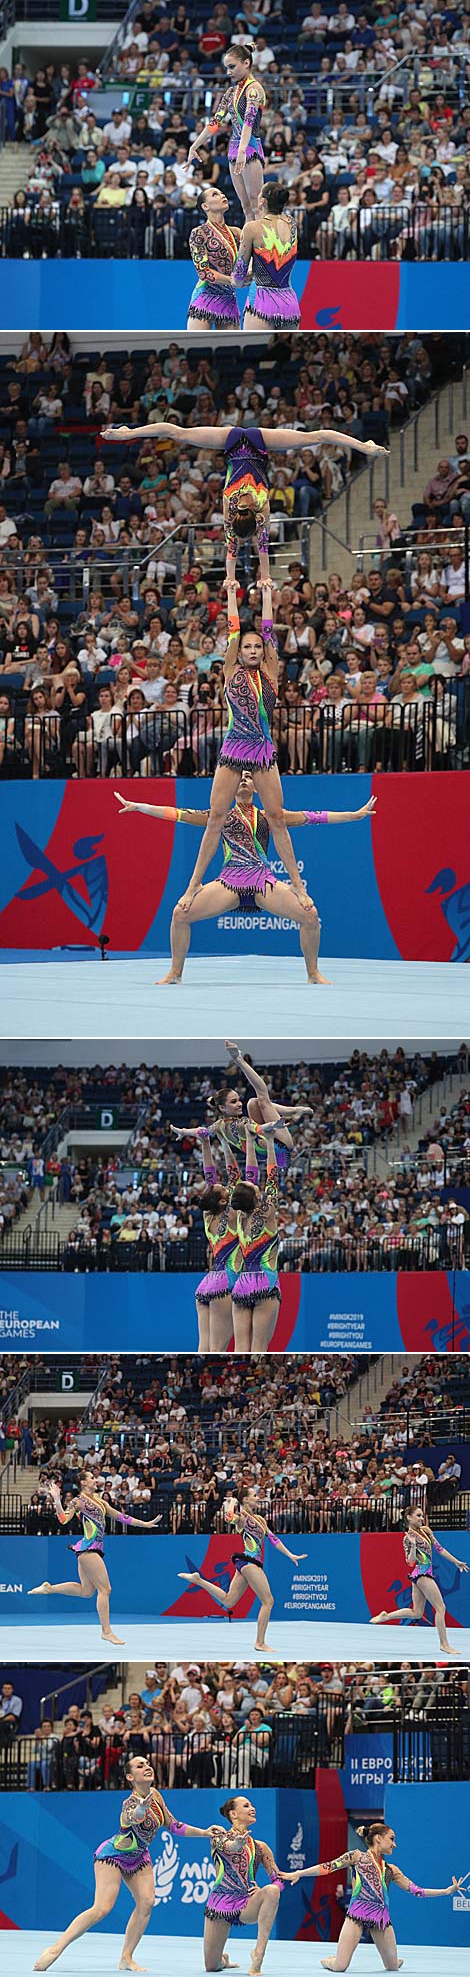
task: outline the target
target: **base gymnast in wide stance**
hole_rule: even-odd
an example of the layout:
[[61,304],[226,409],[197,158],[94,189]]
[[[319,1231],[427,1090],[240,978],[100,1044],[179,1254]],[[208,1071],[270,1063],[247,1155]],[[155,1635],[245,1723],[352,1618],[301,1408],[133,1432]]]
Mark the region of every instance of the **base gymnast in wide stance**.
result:
[[300,306],[291,282],[297,256],[297,226],[293,211],[288,205],[287,189],[270,183],[261,193],[255,219],[245,222],[231,276],[234,288],[249,283],[254,283],[254,295],[247,300],[243,318],[243,332],[259,329],[281,330],[298,324],[300,320]]
[[205,327],[219,331],[240,326],[240,311],[231,277],[237,258],[240,240],[240,229],[229,225],[226,218],[229,207],[228,199],[217,186],[209,186],[203,192],[200,203],[204,217],[203,222],[192,230],[189,240],[189,249],[198,278],[190,300],[187,322],[187,329]]
[[213,1829],[203,1829],[183,1823],[173,1817],[155,1784],[152,1764],[143,1756],[134,1756],[129,1763],[125,1774],[132,1791],[121,1807],[119,1831],[99,1846],[95,1853],[95,1896],[92,1906],[75,1917],[53,1946],[42,1954],[34,1965],[35,1971],[46,1971],[63,1953],[68,1946],[102,1921],[113,1909],[123,1881],[131,1893],[135,1906],[126,1931],[119,1968],[123,1970],[141,1970],[134,1960],[134,1952],[149,1922],[155,1902],[155,1889],[149,1847],[158,1832],[165,1828],[181,1838],[209,1838]]
[[30,1596],[58,1594],[86,1599],[95,1598],[103,1638],[118,1646],[125,1643],[113,1633],[110,1624],[110,1600],[111,1586],[104,1557],[104,1536],[107,1517],[125,1526],[151,1530],[161,1521],[160,1516],[153,1520],[145,1520],[124,1514],[97,1493],[93,1473],[84,1471],[81,1478],[80,1491],[66,1511],[63,1507],[58,1486],[53,1481],[48,1484],[48,1493],[61,1526],[67,1526],[77,1514],[82,1519],[83,1533],[80,1539],[68,1548],[77,1555],[78,1580],[53,1584],[47,1581],[30,1590]]
[[226,1498],[224,1511],[227,1521],[242,1539],[243,1549],[231,1554],[235,1571],[227,1591],[217,1587],[198,1572],[179,1572],[178,1577],[205,1590],[227,1613],[232,1613],[249,1587],[259,1601],[259,1609],[255,1647],[256,1651],[265,1651],[267,1626],[272,1613],[274,1599],[264,1565],[264,1548],[266,1539],[297,1565],[307,1554],[294,1554],[268,1526],[265,1520],[257,1511],[255,1493],[247,1491],[240,1506],[234,1497]]
[[[322,1967],[331,1971],[346,1972],[366,1928],[370,1934],[386,1970],[395,1971],[402,1967],[402,1960],[398,1958],[396,1939],[388,1907],[388,1890],[391,1883],[417,1897],[426,1898],[452,1896],[460,1890],[462,1882],[453,1877],[450,1885],[444,1888],[425,1888],[418,1886],[397,1867],[391,1863],[389,1857],[396,1847],[394,1830],[378,1818],[367,1827],[367,1848],[354,1850],[327,1864],[300,1870],[293,1880],[309,1878],[334,1871],[344,1865],[350,1865],[353,1872],[352,1894],[346,1918],[341,1931],[335,1956],[322,1959]],[[358,1833],[364,1837],[365,1829],[359,1826]]]
[[[252,773],[244,770],[240,776],[236,797],[227,815],[221,833],[225,864],[217,879],[199,887],[188,909],[182,901],[177,902],[172,917],[170,937],[172,960],[170,970],[159,985],[180,984],[189,947],[192,924],[235,910],[251,913],[267,908],[276,917],[293,919],[299,927],[300,946],[304,957],[308,983],[328,986],[318,967],[320,921],[315,905],[307,906],[305,893],[300,899],[290,881],[280,881],[268,862],[269,826],[265,812],[254,803],[254,782]],[[184,823],[205,831],[210,819],[210,811],[148,804],[125,799],[120,792],[114,791],[121,815],[130,810],[177,824]],[[300,826],[359,822],[374,814],[377,799],[373,797],[356,811],[282,811],[288,830]]]
[[[466,1573],[470,1570],[467,1564],[455,1558],[437,1539],[427,1524],[422,1511],[417,1506],[406,1513],[407,1528],[403,1541],[404,1548],[412,1589],[412,1615],[415,1620],[422,1620],[427,1602],[434,1610],[441,1651],[447,1654],[458,1653],[449,1643],[446,1626],[446,1608],[442,1593],[433,1575],[433,1550],[450,1561],[460,1572]],[[395,1609],[391,1612],[383,1611],[373,1617],[372,1624],[406,1623],[410,1618],[409,1609]]]

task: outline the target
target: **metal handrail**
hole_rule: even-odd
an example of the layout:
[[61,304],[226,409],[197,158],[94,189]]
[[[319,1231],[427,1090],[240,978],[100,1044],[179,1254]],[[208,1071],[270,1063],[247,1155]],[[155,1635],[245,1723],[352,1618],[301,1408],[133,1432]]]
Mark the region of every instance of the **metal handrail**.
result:
[[[51,1714],[54,1723],[56,1705],[59,1697],[66,1695],[71,1689],[76,1687],[78,1677],[76,1676],[40,1697],[40,1720],[46,1715]],[[109,1675],[111,1664],[98,1664],[87,1670],[87,1699],[91,1694],[90,1686],[92,1678],[97,1675]],[[46,1703],[51,1703],[53,1708],[50,1712],[46,1707]]]

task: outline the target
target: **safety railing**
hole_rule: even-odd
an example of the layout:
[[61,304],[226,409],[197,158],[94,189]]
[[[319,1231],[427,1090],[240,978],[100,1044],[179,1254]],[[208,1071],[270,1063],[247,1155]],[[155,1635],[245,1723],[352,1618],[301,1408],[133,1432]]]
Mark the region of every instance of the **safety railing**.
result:
[[[112,210],[89,201],[78,208],[55,201],[47,211],[32,203],[23,208],[0,208],[0,255],[7,258],[46,258],[188,259],[189,234],[194,223],[194,213],[164,205],[143,209],[136,204]],[[411,207],[403,198],[392,205],[350,206],[340,210],[347,213],[347,223],[329,216],[317,226],[308,211],[298,210],[298,251],[300,259],[340,260],[345,258],[411,261],[460,261],[469,259],[470,213],[466,203],[461,205],[441,204],[436,200],[418,200]]]
[[163,1722],[153,1729],[126,1728],[127,1717],[106,1737],[99,1730],[87,1735],[63,1725],[43,1736],[6,1735],[2,1745],[0,1725],[0,1788],[14,1790],[27,1788],[38,1791],[123,1789],[129,1755],[150,1755],[159,1787],[216,1785],[235,1789],[249,1785],[289,1785],[294,1775],[298,1782],[313,1785],[315,1768],[333,1761],[341,1766],[344,1761],[344,1729],[346,1709],[343,1697],[316,1697],[307,1716],[274,1713],[263,1727],[257,1728],[248,1721],[227,1721],[220,1709],[220,1726],[184,1731]]
[[[317,1495],[313,1476],[311,1490],[302,1496],[302,1488],[258,1499],[256,1508],[276,1534],[329,1534],[403,1531],[407,1508],[417,1506],[432,1519],[436,1529],[463,1531],[469,1529],[470,1493],[462,1490],[455,1496],[450,1488],[428,1482],[427,1487],[410,1482],[374,1493],[372,1488],[355,1480],[338,1483],[330,1496]],[[216,1490],[205,1504],[191,1495],[189,1486],[181,1489],[177,1477],[172,1477],[166,1491],[154,1475],[146,1485],[151,1493],[146,1501],[124,1506],[148,1523],[158,1518],[156,1542],[159,1536],[226,1535],[228,1526],[222,1500],[218,1502]],[[57,1531],[57,1519],[47,1496],[25,1505],[16,1494],[0,1498],[0,1532],[40,1537],[53,1536]],[[62,1490],[67,1493],[72,1487],[74,1474],[70,1470],[62,1479]],[[129,1535],[127,1528],[116,1523],[115,1534],[125,1542]],[[68,1531],[80,1534],[80,1522],[73,1519]],[[134,1539],[146,1534],[140,1526],[131,1534]]]
[[[317,1234],[296,1238],[281,1238],[279,1263],[281,1272],[386,1272],[468,1268],[470,1261],[470,1215],[462,1226],[443,1222],[421,1234],[410,1231],[384,1231],[383,1235],[349,1234]],[[15,1270],[47,1270],[103,1272],[174,1272],[203,1270],[208,1263],[204,1233],[191,1231],[185,1240],[128,1240],[112,1236],[107,1228],[92,1239],[74,1231],[65,1240],[53,1229],[36,1232],[15,1231],[13,1227],[0,1237],[0,1268]]]
[[[393,1730],[393,1780],[398,1783],[433,1782],[469,1779],[470,1773],[470,1713],[468,1687],[468,1671],[463,1670],[462,1686],[446,1688],[432,1696],[423,1691],[414,1716],[403,1710],[401,1714],[395,1711],[390,1726]],[[371,1728],[370,1719],[367,1714],[367,1731]]]
[[[226,729],[225,713],[218,697],[213,703],[200,687],[203,703],[188,709],[146,706],[145,694],[126,711],[116,712],[111,702],[106,730],[96,734],[92,715],[82,708],[73,724],[52,709],[46,715],[28,711],[27,699],[6,673],[1,687],[9,702],[9,712],[0,714],[0,777],[47,778],[74,776],[79,778],[125,776],[129,777],[206,776],[214,774]],[[434,680],[428,700],[418,696],[413,679],[399,698],[371,703],[375,695],[375,683],[370,695],[339,708],[333,698],[317,705],[282,697],[275,712],[272,726],[280,773],[285,775],[348,772],[450,771],[468,768],[470,759],[470,676],[456,681]],[[129,689],[135,697],[140,689],[137,678]]]

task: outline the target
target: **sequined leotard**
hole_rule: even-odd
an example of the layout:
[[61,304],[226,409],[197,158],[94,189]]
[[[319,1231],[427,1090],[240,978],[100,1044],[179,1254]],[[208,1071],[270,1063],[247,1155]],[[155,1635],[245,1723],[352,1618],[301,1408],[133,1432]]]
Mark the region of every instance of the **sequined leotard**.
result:
[[235,1512],[232,1522],[242,1538],[243,1546],[243,1551],[238,1551],[232,1554],[232,1562],[237,1569],[249,1562],[263,1566],[264,1558],[264,1547],[266,1538],[275,1548],[279,1548],[279,1540],[266,1524],[265,1520],[254,1512],[246,1511]]
[[351,1900],[347,1912],[349,1917],[382,1930],[389,1926],[390,1920],[387,1898],[389,1884],[392,1877],[391,1870],[384,1861],[378,1862],[370,1851],[362,1853],[360,1861],[354,1864]]
[[247,160],[257,157],[264,164],[264,154],[260,136],[262,115],[266,102],[266,95],[261,83],[252,76],[248,76],[224,91],[212,115],[208,128],[215,135],[227,120],[231,122],[232,130],[228,152],[229,161],[234,162],[237,158],[241,134],[244,123],[249,123],[251,132],[246,152]]
[[255,1209],[250,1221],[249,1234],[245,1229],[242,1216],[238,1216],[238,1228],[240,1251],[240,1266],[233,1292],[234,1302],[238,1305],[252,1306],[268,1297],[280,1299],[280,1291],[277,1264],[279,1244],[279,1234],[270,1232],[266,1220],[266,1212],[272,1206],[278,1209],[279,1195],[278,1173],[271,1170],[268,1175],[262,1199]]
[[[235,1259],[238,1254],[239,1246],[237,1229],[230,1229],[231,1199],[233,1187],[240,1178],[239,1169],[234,1159],[229,1166],[228,1176],[229,1184],[228,1200],[219,1217],[215,1233],[211,1228],[212,1217],[204,1211],[204,1223],[206,1238],[212,1252],[212,1267],[205,1275],[197,1287],[196,1300],[205,1305],[232,1292],[236,1279]],[[206,1170],[206,1179],[210,1183],[211,1179],[217,1182],[217,1171],[215,1167],[211,1170]]]
[[[289,214],[289,237],[288,241],[282,241],[275,217],[265,221],[263,241],[252,248],[252,277],[256,290],[251,294],[245,308],[244,323],[249,322],[252,315],[262,318],[271,329],[283,329],[287,323],[297,323],[300,319],[300,309],[297,297],[292,287],[292,275],[297,256],[297,230],[294,216]],[[246,277],[248,264],[239,251],[233,273],[242,282]]]
[[202,321],[219,328],[239,326],[240,319],[238,303],[234,290],[225,283],[218,284],[213,277],[213,270],[230,277],[235,264],[240,236],[240,228],[218,227],[208,221],[192,231],[189,240],[189,250],[198,276],[198,280],[192,294],[188,312],[188,321]]
[[[234,1926],[238,1923],[254,1890],[257,1868],[263,1862],[261,1849],[250,1834],[243,1835],[214,1826],[211,1830],[211,1850],[216,1872],[216,1879],[207,1901],[205,1913],[207,1917],[224,1918]],[[268,1878],[280,1886],[278,1875],[275,1871]]]
[[169,1830],[185,1835],[186,1825],[172,1818],[168,1821],[165,1806],[155,1788],[147,1801],[142,1801],[134,1792],[123,1803],[120,1815],[120,1830],[97,1848],[94,1854],[95,1861],[103,1861],[115,1865],[124,1876],[129,1876],[151,1863],[149,1847],[157,1832],[167,1823]]
[[222,833],[222,841],[224,852],[224,867],[219,877],[222,884],[238,893],[240,902],[256,910],[255,893],[260,892],[265,895],[268,888],[276,885],[276,874],[270,868],[266,854],[269,841],[269,827],[264,813],[255,805],[243,810],[236,804],[229,811]]
[[[67,1548],[78,1554],[85,1552],[94,1552],[103,1557],[106,1516],[106,1507],[100,1498],[88,1497],[81,1493],[76,1502],[75,1508],[83,1523],[83,1536]],[[112,1514],[120,1523],[127,1527],[133,1520],[116,1509]],[[58,1518],[61,1523],[65,1521],[65,1513],[57,1509]]]
[[[411,1580],[415,1581],[426,1576],[432,1576],[433,1568],[432,1553],[434,1548],[438,1553],[443,1553],[443,1548],[435,1537],[425,1538],[422,1533],[406,1533],[403,1540],[405,1555]],[[416,1549],[416,1557],[414,1564],[410,1562],[410,1549]]]

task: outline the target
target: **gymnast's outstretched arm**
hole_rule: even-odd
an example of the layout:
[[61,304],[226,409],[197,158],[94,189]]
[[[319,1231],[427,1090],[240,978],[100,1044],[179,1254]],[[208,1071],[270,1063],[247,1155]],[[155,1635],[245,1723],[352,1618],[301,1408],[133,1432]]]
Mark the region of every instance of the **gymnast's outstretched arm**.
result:
[[353,811],[314,811],[306,810],[294,812],[284,810],[284,821],[288,827],[310,824],[337,824],[350,823],[364,819],[375,814],[377,798],[373,795],[368,801],[358,809]]
[[207,824],[209,812],[205,810],[183,808],[179,809],[172,806],[147,804],[126,799],[118,792],[114,791],[114,795],[120,806],[120,814],[127,812],[139,812],[157,819],[178,823],[187,823],[202,829]]

